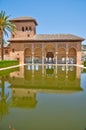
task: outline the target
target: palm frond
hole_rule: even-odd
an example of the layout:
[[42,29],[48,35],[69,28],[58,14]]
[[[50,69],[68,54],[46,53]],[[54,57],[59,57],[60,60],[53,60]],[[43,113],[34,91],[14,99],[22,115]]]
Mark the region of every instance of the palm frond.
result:
[[[15,32],[16,31],[16,27],[13,23],[12,24],[9,20],[10,15],[6,15],[5,11],[1,11],[0,14],[0,30],[2,33],[2,37],[1,38],[3,39],[3,34],[7,35],[8,37],[8,31],[11,32]],[[3,53],[4,55],[3,51],[4,53],[3,48],[3,44],[4,44],[2,39],[2,44],[1,42],[2,48],[2,55],[1,53],[2,57],[2,61],[3,59]]]
[[10,15],[6,15],[5,11],[1,11],[0,14],[0,28],[7,36],[6,30],[5,30],[6,28],[9,32],[13,32],[11,31],[15,32],[16,31],[16,27],[13,23],[12,24],[9,20]]

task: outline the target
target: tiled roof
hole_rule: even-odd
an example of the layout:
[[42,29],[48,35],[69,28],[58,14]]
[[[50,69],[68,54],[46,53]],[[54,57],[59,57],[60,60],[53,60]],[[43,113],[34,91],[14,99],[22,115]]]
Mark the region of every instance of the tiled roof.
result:
[[84,39],[78,36],[77,36],[70,34],[40,34],[36,35],[32,36],[34,37],[29,37],[15,38],[11,38],[10,41],[83,41]]
[[38,34],[40,35],[36,35],[32,38],[35,40],[85,40],[83,38],[70,34]]
[[35,19],[31,17],[27,17],[29,16],[25,17],[21,16],[23,17],[18,17],[10,20],[11,22],[14,21],[14,22],[19,21],[33,21],[37,24],[35,25],[38,25],[36,19]]

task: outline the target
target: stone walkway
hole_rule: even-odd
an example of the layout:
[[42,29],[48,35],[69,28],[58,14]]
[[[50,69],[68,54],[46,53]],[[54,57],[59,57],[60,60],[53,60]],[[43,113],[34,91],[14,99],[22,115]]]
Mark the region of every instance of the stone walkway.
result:
[[2,68],[0,68],[0,71],[3,70],[14,68],[19,67],[24,65],[26,64],[21,64],[13,66]]
[[74,65],[85,69],[86,69],[86,67],[85,67],[82,65],[75,64],[77,65]]
[[[10,66],[10,67],[0,68],[0,72],[1,70],[11,69],[11,68],[16,68],[16,67],[19,67],[24,65],[27,65],[27,64],[19,64],[20,65]],[[84,67],[83,65],[73,64],[73,66],[77,66],[86,69],[86,67]],[[33,65],[37,65],[37,64],[33,64]],[[64,65],[64,64],[60,64],[60,65]],[[39,65],[42,65],[42,64],[39,64]],[[32,64],[30,64],[31,66]],[[68,64],[70,66],[70,64]],[[46,65],[46,64],[43,64]],[[50,64],[49,64],[50,65]],[[52,64],[51,64],[52,65]],[[54,65],[55,65],[55,64]],[[57,64],[58,65],[58,64]],[[66,64],[65,64],[66,65]],[[71,64],[72,65],[72,64]]]

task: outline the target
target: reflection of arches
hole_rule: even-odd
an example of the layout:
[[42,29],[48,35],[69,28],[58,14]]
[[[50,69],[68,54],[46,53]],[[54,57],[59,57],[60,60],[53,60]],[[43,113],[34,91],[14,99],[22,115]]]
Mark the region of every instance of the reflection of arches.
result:
[[53,68],[49,69],[50,68],[46,69],[46,72],[47,76],[52,76],[54,73],[54,69]]
[[76,70],[75,69],[72,71],[68,71],[68,80],[71,81],[75,81],[76,77]]
[[58,51],[58,63],[62,63],[60,64],[64,63],[65,65],[66,61],[66,52],[65,48],[59,48]]
[[30,48],[26,48],[24,51],[24,59],[25,63],[31,63],[31,59],[32,55],[31,50]]
[[72,64],[76,63],[76,49],[74,48],[70,48],[68,54],[69,59],[69,63]]
[[37,63],[41,63],[42,59],[42,49],[40,48],[35,48],[34,53],[34,62]]
[[62,66],[63,67],[58,67],[58,80],[60,81],[64,81],[66,78],[66,71],[64,67]]

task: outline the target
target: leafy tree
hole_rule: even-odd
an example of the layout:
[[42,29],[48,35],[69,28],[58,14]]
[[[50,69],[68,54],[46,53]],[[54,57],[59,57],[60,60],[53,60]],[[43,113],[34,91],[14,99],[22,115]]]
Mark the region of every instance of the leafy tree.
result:
[[1,51],[2,49],[1,53],[1,57],[3,61],[4,59],[4,41],[3,43],[4,39],[4,34],[8,36],[8,32],[15,32],[16,30],[16,28],[14,24],[9,21],[9,17],[11,16],[6,15],[5,11],[1,11],[0,14],[0,28],[1,42]]

